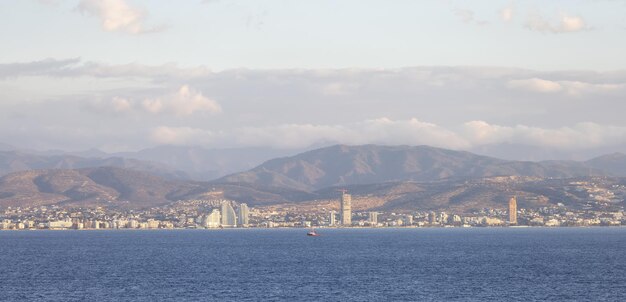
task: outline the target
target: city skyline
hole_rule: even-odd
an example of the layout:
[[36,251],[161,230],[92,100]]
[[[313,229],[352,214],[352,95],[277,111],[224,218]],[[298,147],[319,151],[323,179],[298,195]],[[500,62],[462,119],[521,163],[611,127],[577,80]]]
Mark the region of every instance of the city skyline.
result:
[[626,301],[626,227],[626,26],[626,0],[393,0],[0,0],[0,226],[1,300],[20,301],[471,301]]

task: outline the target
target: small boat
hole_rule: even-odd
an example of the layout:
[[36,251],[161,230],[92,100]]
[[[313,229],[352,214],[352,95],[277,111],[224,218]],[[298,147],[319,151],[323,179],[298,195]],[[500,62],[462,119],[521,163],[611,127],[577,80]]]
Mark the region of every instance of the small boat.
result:
[[307,234],[307,236],[321,236],[313,229],[311,229]]

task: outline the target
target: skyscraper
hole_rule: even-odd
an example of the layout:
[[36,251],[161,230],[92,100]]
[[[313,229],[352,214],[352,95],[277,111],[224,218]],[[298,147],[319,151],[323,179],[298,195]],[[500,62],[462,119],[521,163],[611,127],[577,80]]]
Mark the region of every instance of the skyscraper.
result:
[[368,223],[369,221],[370,225],[375,226],[378,224],[378,213],[376,212],[369,212],[368,219]]
[[246,203],[241,203],[238,208],[237,211],[238,224],[241,226],[247,227],[249,223],[249,209]]
[[221,215],[220,210],[214,209],[213,209],[211,213],[211,214],[206,216],[204,226],[208,228],[218,228],[220,225]]
[[332,210],[329,213],[329,225],[331,226],[335,226],[336,224],[336,211]]
[[221,223],[222,227],[235,227],[237,226],[236,219],[237,218],[235,212],[233,208],[229,202],[223,202],[221,206]]
[[341,224],[345,226],[351,226],[351,214],[352,216],[351,209],[351,195],[344,192],[341,197]]
[[509,224],[513,225],[516,224],[517,224],[517,205],[516,198],[514,195],[509,201]]

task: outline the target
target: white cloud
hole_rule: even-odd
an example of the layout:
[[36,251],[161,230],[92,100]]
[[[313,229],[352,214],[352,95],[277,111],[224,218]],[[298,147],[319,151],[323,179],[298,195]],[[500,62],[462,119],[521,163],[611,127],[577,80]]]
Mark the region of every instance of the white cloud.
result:
[[431,123],[422,122],[416,119],[404,120],[391,120],[387,118],[381,118],[342,125],[287,124],[261,127],[241,127],[217,134],[207,130],[184,127],[158,127],[153,130],[152,138],[156,143],[189,144],[209,141],[217,145],[230,146],[268,146],[282,148],[301,148],[321,143],[367,144],[372,143],[397,145],[401,144],[420,145],[430,145],[456,149],[469,147],[466,141],[453,132]]
[[574,96],[580,96],[584,94],[597,94],[617,92],[623,91],[626,87],[626,84],[596,84],[578,81],[561,81],[562,85],[565,87],[568,94]]
[[156,99],[147,99],[142,102],[142,106],[147,112],[155,114],[161,112],[163,109],[163,104],[160,100]]
[[545,93],[560,92],[563,88],[559,83],[552,81],[536,78],[530,78],[532,79],[512,80],[507,83],[507,87],[514,89],[527,90],[537,92]]
[[[109,104],[114,112],[120,112],[141,111],[152,114],[168,114],[180,117],[201,113],[217,114],[222,112],[221,106],[215,101],[206,97],[199,92],[191,88],[187,85],[183,85],[175,92],[168,95],[152,98],[147,98],[140,101],[135,101],[124,97],[116,96],[112,98]],[[101,102],[96,102],[96,105],[101,106]]]
[[215,101],[206,97],[199,92],[192,89],[187,85],[182,85],[177,92],[168,96],[154,99],[146,99],[142,104],[147,111],[152,113],[171,112],[178,116],[184,116],[191,115],[195,113],[205,112],[214,114],[222,112],[221,106]]
[[558,149],[587,149],[621,144],[626,142],[626,127],[619,127],[603,125],[589,122],[575,124],[571,127],[549,128],[532,127],[523,125],[519,125],[511,127],[497,125],[493,125],[483,121],[472,121],[464,124],[462,134],[473,146],[490,145],[505,143],[526,145],[544,147],[550,147]]
[[572,16],[565,13],[561,13],[557,22],[551,22],[547,20],[538,14],[532,14],[527,22],[526,27],[531,30],[540,32],[559,33],[565,33],[578,32],[590,29],[583,18],[580,16]]
[[503,21],[508,22],[512,20],[514,15],[514,11],[512,7],[510,6],[508,7],[506,7],[500,10],[500,17]]
[[188,145],[209,144],[215,146],[221,146],[293,148],[303,148],[318,144],[329,143],[340,143],[353,145],[368,144],[407,145],[428,145],[452,149],[469,149],[477,147],[507,143],[567,150],[577,149],[582,150],[617,145],[626,143],[626,127],[607,126],[589,122],[575,124],[571,127],[549,128],[534,127],[525,125],[507,126],[497,125],[478,120],[464,123],[458,131],[453,131],[432,123],[422,122],[416,119],[402,120],[393,120],[385,118],[381,118],[355,123],[340,125],[290,124],[261,127],[243,127],[220,132],[188,127],[167,127],[163,126],[153,129],[151,136],[152,141],[159,144],[169,144]]
[[143,25],[146,13],[140,9],[131,6],[124,0],[81,0],[77,8],[81,12],[96,16],[100,19],[102,28],[107,31],[117,31],[132,34],[140,34],[160,31],[163,28],[155,27],[146,28],[144,24]]
[[551,93],[562,92],[571,96],[581,96],[585,94],[599,94],[617,92],[621,92],[626,88],[626,84],[608,84],[610,83],[597,84],[579,81],[567,81],[569,80],[554,81],[537,78],[531,78],[529,79],[511,80],[507,82],[507,87],[511,89],[531,91],[541,93]]
[[127,112],[131,110],[132,110],[132,106],[129,100],[119,97],[114,97],[112,100],[112,106],[114,111],[119,112]]

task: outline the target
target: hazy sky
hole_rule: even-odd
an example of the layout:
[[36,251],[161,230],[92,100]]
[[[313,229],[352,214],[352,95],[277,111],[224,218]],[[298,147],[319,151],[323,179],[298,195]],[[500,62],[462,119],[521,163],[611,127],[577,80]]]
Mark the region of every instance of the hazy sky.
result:
[[504,144],[519,144],[574,152],[582,150],[625,151],[626,137],[626,1],[591,0],[547,1],[272,0],[199,0],[161,1],[107,0],[0,0],[0,142],[35,149],[57,148],[74,150],[95,147],[110,151],[132,150],[162,144],[201,145],[211,147],[269,146],[294,149],[328,142],[428,145],[467,150]]

